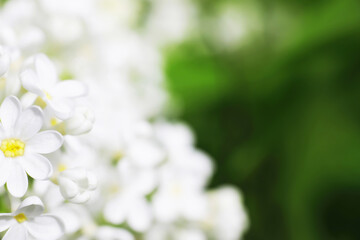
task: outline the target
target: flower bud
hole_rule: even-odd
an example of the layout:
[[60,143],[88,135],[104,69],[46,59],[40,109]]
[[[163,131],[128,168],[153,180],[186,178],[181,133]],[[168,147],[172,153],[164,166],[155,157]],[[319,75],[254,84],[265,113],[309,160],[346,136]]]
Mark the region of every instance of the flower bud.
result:
[[96,188],[97,184],[97,180],[94,174],[84,169],[80,168],[71,168],[73,169],[68,169],[61,172],[58,178],[59,188],[60,186],[60,191],[64,198],[74,203],[83,203],[90,199],[90,192]]
[[93,111],[89,108],[85,107],[80,107],[75,109],[74,115],[70,118],[64,121],[65,126],[65,134],[72,135],[77,135],[84,134],[88,132],[92,129],[93,125],[95,119]]

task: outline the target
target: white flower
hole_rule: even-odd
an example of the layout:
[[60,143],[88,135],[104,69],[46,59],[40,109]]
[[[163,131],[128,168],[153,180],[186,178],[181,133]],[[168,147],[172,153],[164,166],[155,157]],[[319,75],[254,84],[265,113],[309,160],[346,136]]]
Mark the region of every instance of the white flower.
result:
[[52,166],[48,159],[40,154],[45,154],[53,152],[59,148],[63,142],[63,136],[57,132],[52,130],[39,132],[43,124],[43,114],[40,108],[35,106],[22,110],[19,100],[15,96],[10,96],[5,99],[1,105],[0,110],[0,117],[1,121],[0,128],[0,186],[7,184],[8,191],[15,197],[22,197],[28,189],[28,181],[26,173],[35,179],[42,180],[47,179],[52,173]]
[[94,174],[84,169],[80,168],[74,168],[70,169],[65,169],[59,174],[58,181],[61,193],[64,198],[72,202],[77,203],[83,203],[89,200],[91,195],[90,196],[90,191],[92,191],[96,188],[97,184],[97,180]]
[[218,189],[210,191],[207,195],[208,201],[208,208],[207,215],[203,218],[202,224],[207,232],[217,240],[229,240],[240,239],[243,234],[247,229],[249,225],[249,222],[242,202],[242,198],[239,192],[235,187],[225,186]]
[[0,230],[1,232],[9,229],[4,236],[3,240],[25,240],[30,239],[30,237],[40,240],[50,240],[59,239],[63,235],[64,229],[62,222],[54,216],[45,214],[42,214],[44,210],[44,206],[39,198],[35,196],[32,196],[27,198],[23,201],[15,212],[11,213],[4,213],[0,214]]
[[96,239],[101,240],[132,240],[136,239],[131,235],[131,233],[123,229],[106,226],[102,226],[104,227],[99,227],[96,234]]
[[125,194],[122,196],[118,194],[118,197],[111,200],[105,207],[104,212],[104,216],[107,221],[114,224],[118,224],[123,223],[125,220],[133,230],[140,232],[146,231],[151,225],[152,218],[152,214],[149,205],[144,197],[136,196],[129,194]]
[[37,54],[28,60],[27,63],[20,76],[22,84],[25,89],[41,98],[54,113],[55,116],[60,119],[66,119],[72,116],[76,98],[84,96],[87,94],[87,88],[83,83],[73,80],[59,81],[57,76],[55,67],[45,54]]
[[204,187],[208,177],[211,172],[212,166],[209,158],[201,152],[193,150],[186,153],[178,154],[177,159],[169,159],[167,163],[161,168],[160,181],[159,187],[153,198],[153,208],[156,219],[162,222],[171,222],[180,218],[184,218],[191,221],[201,219],[206,213],[206,200],[204,191]]
[[[92,129],[95,119],[94,113],[90,108],[86,107],[78,107],[74,109],[74,115],[69,118],[63,121],[53,116],[52,112],[44,111],[45,117],[46,126],[50,128],[54,129],[58,131],[64,135],[81,135],[87,133]],[[27,99],[22,98],[22,102],[26,102]]]
[[[111,199],[106,202],[103,212],[106,220],[111,223],[116,224],[120,224],[126,221],[133,230],[140,232],[147,230],[150,226],[152,221],[152,213],[149,204],[146,200],[145,195],[150,193],[155,188],[155,179],[154,172],[146,170],[135,169],[125,158],[118,163],[118,172],[113,172],[109,169],[103,173],[108,175],[98,179],[107,180],[105,187],[110,188]],[[115,173],[112,179],[111,173]]]

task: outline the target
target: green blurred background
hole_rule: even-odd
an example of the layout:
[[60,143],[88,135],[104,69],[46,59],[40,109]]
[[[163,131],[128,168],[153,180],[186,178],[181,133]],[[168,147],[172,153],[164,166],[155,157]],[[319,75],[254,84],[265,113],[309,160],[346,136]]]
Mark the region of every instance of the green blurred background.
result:
[[[251,225],[244,239],[249,240],[272,239],[276,240],[289,239],[299,240],[328,239],[351,240],[360,239],[360,2],[353,0],[251,0],[245,1],[207,0],[196,0],[201,9],[198,30],[185,42],[166,49],[166,64],[167,84],[179,109],[175,116],[184,119],[196,132],[198,147],[208,152],[216,161],[217,169],[210,188],[226,183],[237,185],[242,190]],[[223,34],[231,30],[211,32],[212,27],[210,19],[217,19],[218,13],[226,5],[240,11],[243,21],[244,33],[240,40],[230,47],[213,40],[214,33]]]

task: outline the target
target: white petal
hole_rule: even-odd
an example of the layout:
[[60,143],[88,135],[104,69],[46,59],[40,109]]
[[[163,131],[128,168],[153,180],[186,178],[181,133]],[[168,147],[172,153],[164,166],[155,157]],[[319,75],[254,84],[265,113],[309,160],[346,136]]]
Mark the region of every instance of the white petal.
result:
[[33,69],[25,69],[25,70],[21,72],[20,77],[21,82],[23,87],[28,91],[37,95],[41,97],[44,97],[44,93],[41,89],[39,83],[39,81]]
[[70,199],[75,197],[75,196],[79,194],[79,188],[77,184],[69,179],[62,177],[59,178],[59,183],[60,191],[64,198],[66,199]]
[[[182,239],[191,240],[205,240],[207,239],[205,235],[201,230],[197,229],[183,229],[178,232],[177,233],[174,240],[184,240]],[[226,239],[225,237],[224,239]]]
[[128,212],[128,208],[129,204],[124,201],[124,199],[119,197],[119,198],[111,200],[105,207],[104,211],[104,215],[105,219],[111,223],[115,224],[119,224],[123,222],[125,219]]
[[95,190],[97,186],[97,178],[95,174],[91,172],[87,172],[88,182],[88,189],[91,190]]
[[163,195],[155,195],[155,196],[152,203],[153,204],[154,214],[156,218],[160,221],[165,222],[170,222],[174,220],[178,215],[178,210],[176,205],[177,204],[172,201],[172,199],[162,194]]
[[68,234],[72,234],[78,231],[82,225],[83,217],[78,211],[74,211],[74,209],[68,204],[64,204],[59,207],[55,208],[57,209],[52,210],[52,214],[57,217],[62,221],[64,225],[65,231]]
[[73,104],[69,99],[59,98],[55,98],[51,100],[50,100],[47,102],[49,107],[54,113],[56,117],[62,120],[64,120],[69,118],[72,116],[74,108]]
[[26,93],[22,95],[20,99],[22,107],[24,108],[28,108],[28,107],[32,106],[38,97],[39,96],[31,92],[26,92]]
[[5,74],[8,70],[10,65],[10,59],[9,54],[3,49],[5,48],[0,47],[0,77]]
[[11,227],[10,228],[6,233],[3,239],[4,240],[27,240],[28,238],[28,234],[24,226],[20,224],[16,224]]
[[5,157],[1,156],[0,165],[0,186],[3,186],[7,180],[11,169],[10,168],[11,159],[3,158]]
[[29,148],[29,151],[43,154],[47,154],[55,151],[60,148],[63,143],[63,136],[59,133],[57,131],[49,130],[48,131],[44,131],[37,134],[28,141],[26,143],[26,148]]
[[34,62],[37,74],[40,81],[42,85],[46,88],[52,88],[56,82],[57,80],[57,75],[56,70],[54,65],[46,55],[42,54],[37,54],[35,57]]
[[0,216],[0,232],[2,232],[9,228],[13,223],[14,218],[13,217],[11,214],[5,213],[1,213]]
[[74,168],[68,169],[62,172],[61,175],[62,176],[72,180],[73,181],[79,182],[82,186],[87,187],[87,172],[85,169],[78,167]]
[[17,132],[16,135],[21,138],[21,139],[26,140],[35,135],[41,128],[43,124],[43,114],[42,110],[38,107],[37,106],[33,106],[23,111],[20,115],[15,128]]
[[14,214],[16,215],[20,213],[24,213],[28,218],[32,218],[38,216],[43,213],[44,209],[43,203],[42,202],[39,197],[35,196],[31,196],[29,197],[28,197],[23,201],[21,203],[17,210],[16,210]]
[[72,203],[76,203],[78,204],[87,202],[90,198],[91,196],[90,192],[84,192],[71,199],[69,199]]
[[134,240],[134,238],[131,234],[131,233],[123,229],[105,226],[98,228],[98,230],[96,235],[96,239],[109,240]]
[[152,217],[150,209],[148,205],[145,200],[146,199],[140,199],[137,202],[132,208],[129,214],[128,221],[129,226],[136,231],[143,232],[149,228],[151,223]]
[[6,138],[7,136],[4,128],[0,122],[0,138]]
[[153,141],[142,139],[143,140],[138,140],[133,142],[130,146],[128,150],[129,158],[138,166],[143,167],[147,167],[154,166],[158,164],[162,161],[164,160],[165,156],[164,151],[155,143]]
[[10,96],[5,99],[1,105],[0,110],[0,118],[3,126],[6,132],[11,132],[14,127],[19,116],[21,111],[21,106],[19,100],[14,96]]
[[64,233],[64,228],[63,224],[57,217],[49,215],[43,215],[41,216],[35,217],[33,220],[25,222],[26,223],[26,227],[30,235],[34,237],[36,239],[42,240],[57,239],[61,237]]
[[14,196],[19,198],[23,196],[26,192],[28,187],[28,179],[26,173],[22,167],[22,166],[15,162],[11,164],[11,168],[10,173],[7,180],[7,187],[10,193]]
[[88,91],[88,90],[85,84],[79,81],[73,80],[65,80],[67,81],[62,81],[57,84],[56,87],[56,93],[55,91],[56,96],[62,97],[63,98],[72,98],[79,97],[87,95]]
[[25,157],[20,158],[20,163],[26,172],[34,179],[39,180],[43,180],[47,179],[52,175],[53,169],[51,164],[49,160],[45,157],[39,154],[34,153],[30,153],[23,156]]

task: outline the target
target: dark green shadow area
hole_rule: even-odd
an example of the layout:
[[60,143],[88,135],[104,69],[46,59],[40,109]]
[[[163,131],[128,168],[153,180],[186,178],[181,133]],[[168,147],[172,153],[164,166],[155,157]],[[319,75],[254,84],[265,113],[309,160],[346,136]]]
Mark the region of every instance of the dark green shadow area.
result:
[[[246,240],[278,239],[311,240],[360,240],[359,216],[360,211],[360,2],[353,0],[314,1],[284,0],[266,1],[254,0],[263,29],[232,51],[219,49],[201,32],[185,43],[168,49],[166,69],[169,89],[175,100],[181,107],[181,114],[177,116],[189,123],[196,133],[198,146],[206,151],[215,159],[217,170],[209,187],[213,187],[226,183],[237,185],[242,189],[252,226],[245,236]],[[212,15],[223,1],[198,1],[203,10],[203,16]],[[240,6],[250,1],[232,1]]]

